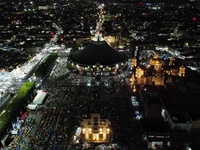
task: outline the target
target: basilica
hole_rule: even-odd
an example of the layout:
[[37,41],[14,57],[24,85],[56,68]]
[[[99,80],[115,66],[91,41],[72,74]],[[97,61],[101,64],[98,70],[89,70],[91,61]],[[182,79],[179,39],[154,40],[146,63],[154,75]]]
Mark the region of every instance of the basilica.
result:
[[151,58],[147,66],[145,67],[143,67],[137,66],[137,59],[135,58],[132,59],[132,66],[134,69],[133,74],[131,80],[132,82],[135,81],[137,85],[151,85],[153,84],[159,86],[163,86],[167,83],[171,83],[174,76],[175,77],[184,77],[185,75],[185,68],[186,67],[182,66],[178,68],[175,64],[175,58],[173,57],[171,57],[168,63],[168,65],[163,66],[162,62],[159,58],[159,56],[156,52],[153,57],[154,58]]
[[68,64],[68,68],[76,71],[80,74],[82,74],[88,76],[107,76],[116,75],[122,73],[124,69],[126,69],[128,65],[128,59],[127,55],[112,48],[103,38],[101,33],[97,32],[93,38],[90,42],[83,50],[79,50],[74,53],[69,57]]

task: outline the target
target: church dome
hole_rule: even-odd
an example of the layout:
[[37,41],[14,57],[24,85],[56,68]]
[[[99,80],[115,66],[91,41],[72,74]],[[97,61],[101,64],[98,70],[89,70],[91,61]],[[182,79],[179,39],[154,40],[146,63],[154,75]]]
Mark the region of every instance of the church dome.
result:
[[157,53],[155,53],[153,58],[151,59],[150,60],[150,64],[152,65],[161,64],[159,57]]
[[119,52],[114,49],[109,45],[105,42],[101,34],[97,33],[91,42],[82,50],[80,50],[74,53],[69,57],[68,64],[69,69],[71,68],[72,70],[77,71],[81,74],[85,74],[89,76],[93,76],[100,75],[102,76],[115,75],[120,73],[127,67],[128,63],[127,64],[128,57],[125,53]]

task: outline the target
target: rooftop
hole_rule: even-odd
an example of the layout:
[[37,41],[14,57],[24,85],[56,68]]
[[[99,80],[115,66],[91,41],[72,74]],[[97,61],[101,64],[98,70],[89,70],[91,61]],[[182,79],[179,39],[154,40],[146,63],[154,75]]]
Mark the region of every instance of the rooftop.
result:
[[144,129],[145,131],[150,133],[151,132],[169,132],[170,130],[168,124],[160,118],[161,119],[154,119],[150,118],[152,119],[144,118],[146,119],[142,119],[142,123],[144,127]]
[[99,63],[101,65],[113,65],[118,63],[123,62],[127,60],[127,56],[123,53],[121,53],[117,51],[114,49],[103,40],[98,40],[96,41],[92,41],[82,50],[80,50],[71,55],[71,57],[70,59],[74,62],[79,63],[77,64],[88,65],[94,65],[97,63]]
[[175,113],[170,113],[170,116],[173,122],[176,123],[191,123],[191,121],[188,114],[185,112],[173,112]]

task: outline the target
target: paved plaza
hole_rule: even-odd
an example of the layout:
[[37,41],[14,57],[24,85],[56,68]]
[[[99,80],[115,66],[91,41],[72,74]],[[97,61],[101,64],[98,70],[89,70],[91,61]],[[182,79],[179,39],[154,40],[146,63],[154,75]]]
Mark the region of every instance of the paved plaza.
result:
[[[86,77],[72,73],[70,73],[66,66],[66,60],[60,57],[56,64],[56,67],[52,71],[50,76],[40,88],[48,93],[47,100],[35,110],[30,110],[18,135],[14,135],[15,137],[12,143],[10,144],[9,149],[31,149],[61,149],[59,150],[68,149],[81,149],[82,145],[74,146],[73,143],[73,136],[77,127],[80,125],[80,121],[85,117],[95,112],[100,113],[102,116],[111,120],[113,124],[114,134],[115,136],[112,142],[117,142],[123,139],[124,134],[120,131],[125,125],[120,120],[128,119],[129,120],[133,113],[130,107],[129,80],[125,78],[127,74],[121,74],[115,77],[102,77],[97,85],[94,77]],[[95,149],[102,149],[98,145]]]

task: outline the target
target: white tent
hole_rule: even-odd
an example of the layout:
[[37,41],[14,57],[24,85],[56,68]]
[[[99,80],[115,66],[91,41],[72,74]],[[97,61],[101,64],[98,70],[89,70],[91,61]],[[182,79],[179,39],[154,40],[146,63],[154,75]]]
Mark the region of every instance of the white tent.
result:
[[43,101],[45,98],[47,94],[47,93],[41,90],[40,90],[36,96],[35,97],[32,103],[35,104],[39,104],[39,105],[43,103]]
[[78,127],[75,134],[76,136],[80,136],[82,129],[81,127]]
[[37,106],[37,104],[30,104],[26,106],[28,107],[27,108],[31,110],[36,110]]
[[13,129],[15,130],[11,130],[11,134],[17,135],[19,130],[17,129]]

